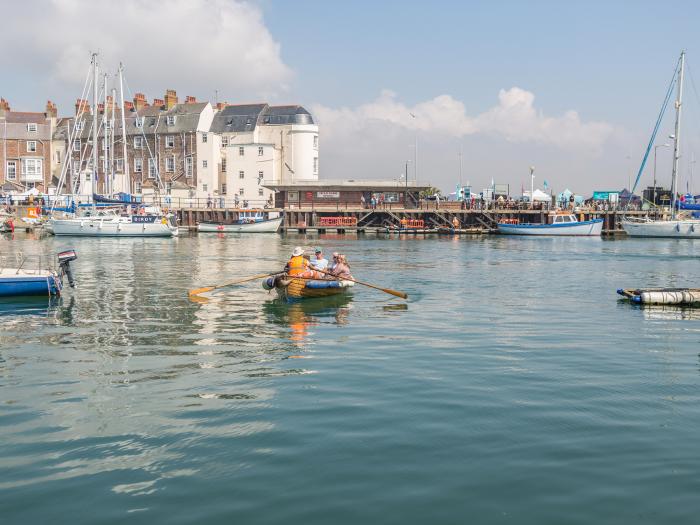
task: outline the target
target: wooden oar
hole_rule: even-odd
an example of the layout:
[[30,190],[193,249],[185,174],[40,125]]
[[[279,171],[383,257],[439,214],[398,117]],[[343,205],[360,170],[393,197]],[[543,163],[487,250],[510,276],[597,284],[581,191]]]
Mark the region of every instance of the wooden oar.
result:
[[334,277],[337,280],[348,281],[352,282],[372,288],[400,298],[407,299],[408,295],[403,292],[381,287],[353,279],[347,278],[341,278],[330,273],[322,270],[314,269],[314,271],[318,271],[320,273]]
[[243,279],[232,281],[225,283],[217,285],[190,290],[187,294],[191,297],[199,295],[213,290],[247,282],[258,279],[274,275],[279,272],[274,273],[260,274]]

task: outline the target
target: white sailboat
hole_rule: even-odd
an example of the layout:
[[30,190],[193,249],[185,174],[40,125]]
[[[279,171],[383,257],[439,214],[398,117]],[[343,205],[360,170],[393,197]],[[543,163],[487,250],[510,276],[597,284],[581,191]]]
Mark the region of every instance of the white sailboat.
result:
[[670,217],[658,219],[644,218],[637,219],[629,218],[622,219],[622,227],[629,236],[634,237],[657,238],[684,238],[689,239],[700,238],[700,220],[682,216],[678,214],[677,197],[678,162],[680,157],[680,140],[683,89],[685,60],[685,52],[683,51],[680,56],[678,68],[677,87],[677,98],[675,103],[676,113],[673,162],[671,191],[672,195]]
[[[141,213],[133,214],[123,213],[120,208],[105,209],[93,207],[89,211],[85,211],[80,215],[58,218],[53,213],[46,226],[46,230],[54,235],[99,237],[106,236],[137,237],[173,237],[179,233],[174,215],[161,213],[159,209],[149,209],[141,208]],[[93,53],[91,65],[93,97],[92,148],[92,164],[91,189],[98,179],[98,145],[99,141],[98,100],[98,69],[97,54]],[[106,103],[107,83],[105,75],[104,91],[105,97],[103,127],[105,131],[105,145],[108,141],[107,133],[110,129],[112,144],[110,149],[111,157],[105,154],[105,180],[107,192],[111,192],[114,187],[114,103],[112,107],[112,125],[106,125],[108,107]],[[128,160],[126,156],[126,129],[124,119],[124,103],[122,69],[120,64],[119,75],[121,106],[122,136],[124,160],[123,164],[127,170],[125,184],[128,189]],[[66,179],[68,162],[66,161],[57,192]],[[73,144],[74,136],[70,135],[68,144]]]

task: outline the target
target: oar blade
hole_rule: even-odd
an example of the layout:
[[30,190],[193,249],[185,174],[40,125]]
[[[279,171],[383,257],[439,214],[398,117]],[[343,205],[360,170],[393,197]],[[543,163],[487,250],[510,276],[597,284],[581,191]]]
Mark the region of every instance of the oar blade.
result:
[[406,293],[394,290],[388,289],[380,289],[386,293],[399,297],[403,299],[407,299],[409,297]]
[[196,289],[188,291],[188,295],[191,297],[195,296],[211,291],[215,289],[215,287],[204,287]]

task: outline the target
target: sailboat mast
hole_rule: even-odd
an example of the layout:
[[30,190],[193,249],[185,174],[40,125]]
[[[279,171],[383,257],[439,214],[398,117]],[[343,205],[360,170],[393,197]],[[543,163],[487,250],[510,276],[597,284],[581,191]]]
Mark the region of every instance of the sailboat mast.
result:
[[113,195],[115,190],[114,186],[115,182],[115,155],[114,151],[115,139],[115,115],[116,93],[116,88],[111,88],[111,96],[110,133],[110,171],[110,188]]
[[672,177],[671,194],[672,218],[676,218],[676,199],[678,171],[678,166],[680,155],[680,138],[681,122],[682,102],[684,75],[684,69],[685,51],[682,51],[680,57],[680,65],[678,81],[678,94],[676,104],[676,114],[673,163]]
[[97,180],[98,172],[98,89],[98,53],[93,53],[93,122],[92,167],[92,178],[90,186],[90,198],[92,198],[92,194]]
[[120,100],[121,116],[122,138],[122,142],[123,166],[125,179],[124,184],[124,193],[131,194],[129,168],[129,163],[127,157],[127,137],[125,119],[124,90],[123,92],[123,67],[120,62],[119,69],[119,78]]

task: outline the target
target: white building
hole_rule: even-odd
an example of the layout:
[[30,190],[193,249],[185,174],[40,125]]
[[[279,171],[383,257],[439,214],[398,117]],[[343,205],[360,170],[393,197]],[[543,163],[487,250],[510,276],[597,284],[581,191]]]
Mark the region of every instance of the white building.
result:
[[318,138],[318,127],[307,110],[300,106],[270,106],[266,104],[230,105],[217,112],[214,116],[210,131],[217,136],[220,145],[217,166],[219,177],[217,192],[228,201],[236,200],[242,204],[246,201],[251,206],[260,206],[273,202],[273,191],[263,186],[263,182],[288,183],[306,180],[317,180],[319,171]]

